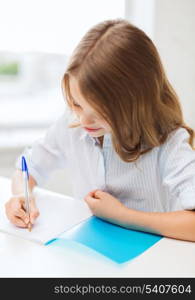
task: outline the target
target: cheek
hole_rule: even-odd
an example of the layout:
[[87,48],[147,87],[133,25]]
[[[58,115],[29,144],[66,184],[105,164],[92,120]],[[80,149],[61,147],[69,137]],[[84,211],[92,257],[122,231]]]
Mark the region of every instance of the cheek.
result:
[[108,131],[110,131],[110,127],[108,123],[106,121],[102,121],[101,123],[101,127]]
[[77,109],[73,109],[72,111],[77,119],[80,120],[80,114],[78,110]]

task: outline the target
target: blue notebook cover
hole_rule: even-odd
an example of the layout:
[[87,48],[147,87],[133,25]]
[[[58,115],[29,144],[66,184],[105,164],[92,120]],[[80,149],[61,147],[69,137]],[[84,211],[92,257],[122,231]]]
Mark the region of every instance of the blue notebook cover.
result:
[[[98,252],[114,261],[118,263],[123,263],[129,260],[134,258],[142,253],[157,242],[163,237],[161,236],[144,232],[133,230],[128,229],[109,223],[98,218],[93,216],[88,219],[75,227],[65,232],[61,235],[57,239],[53,241],[54,243],[60,240],[68,241],[69,240],[77,242],[82,244]],[[60,242],[59,245],[63,245]]]

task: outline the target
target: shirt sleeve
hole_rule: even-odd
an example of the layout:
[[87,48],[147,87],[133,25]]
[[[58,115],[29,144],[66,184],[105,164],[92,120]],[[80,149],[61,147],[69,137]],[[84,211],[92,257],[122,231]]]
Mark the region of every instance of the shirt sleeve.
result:
[[48,179],[51,174],[54,170],[59,169],[65,168],[66,164],[66,159],[65,146],[63,150],[63,148],[60,144],[66,140],[67,124],[67,119],[66,112],[49,128],[44,137],[39,139],[33,143],[31,147],[26,147],[21,155],[17,158],[15,167],[16,166],[17,169],[21,169],[21,157],[25,156],[29,172],[34,178],[39,186],[43,186]]
[[181,210],[191,210],[195,209],[195,152],[192,148],[188,142],[189,138],[189,134],[186,129],[180,128],[171,133],[170,136],[163,146],[162,146],[160,158],[160,167],[162,179],[162,184],[166,191],[169,196],[169,207],[170,211]]

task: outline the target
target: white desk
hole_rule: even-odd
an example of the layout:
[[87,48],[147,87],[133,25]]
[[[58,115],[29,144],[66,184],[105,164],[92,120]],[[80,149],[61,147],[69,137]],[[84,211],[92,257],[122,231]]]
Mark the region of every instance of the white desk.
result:
[[[0,277],[195,277],[195,243],[187,242],[164,238],[157,243],[142,254],[134,259],[124,264],[120,265],[113,262],[99,254],[89,249],[79,245],[68,244],[62,248],[54,244],[49,246],[41,246],[35,243],[1,233],[0,234]],[[5,201],[10,197],[10,180],[0,177],[0,200]],[[45,190],[46,194],[51,192]]]

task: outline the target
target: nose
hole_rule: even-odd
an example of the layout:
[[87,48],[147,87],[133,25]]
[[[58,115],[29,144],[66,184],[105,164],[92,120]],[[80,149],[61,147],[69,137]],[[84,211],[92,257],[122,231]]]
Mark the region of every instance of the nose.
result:
[[83,127],[86,127],[93,124],[94,122],[93,118],[90,116],[85,114],[81,114],[80,117],[80,122]]

